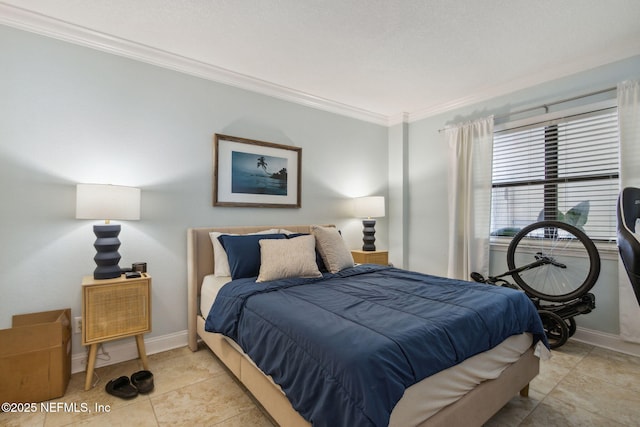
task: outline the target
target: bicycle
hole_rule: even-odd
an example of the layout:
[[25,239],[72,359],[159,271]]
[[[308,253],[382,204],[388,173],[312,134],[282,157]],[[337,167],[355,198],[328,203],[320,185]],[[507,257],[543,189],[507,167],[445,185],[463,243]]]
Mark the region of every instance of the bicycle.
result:
[[[576,227],[567,223],[549,220],[537,222],[523,228],[512,238],[507,251],[507,265],[509,270],[501,275],[485,277],[477,272],[470,273],[473,281],[523,290],[534,303],[540,316],[551,348],[561,347],[576,330],[575,316],[588,313],[595,309],[595,296],[589,292],[597,281],[600,271],[600,258],[595,244],[585,233]],[[503,278],[507,276],[512,276],[515,285]]]

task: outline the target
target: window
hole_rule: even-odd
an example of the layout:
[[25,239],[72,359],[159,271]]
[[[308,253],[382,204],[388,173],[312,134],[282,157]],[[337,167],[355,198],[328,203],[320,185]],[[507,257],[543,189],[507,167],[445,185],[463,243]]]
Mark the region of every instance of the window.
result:
[[610,103],[606,106],[600,105],[582,108],[582,112],[567,114],[557,118],[542,117],[527,124],[515,123],[494,131],[491,236],[511,236],[524,226],[540,220],[561,220],[574,225],[586,232],[591,239],[598,241],[616,241],[616,204],[619,191],[619,176],[617,108]]

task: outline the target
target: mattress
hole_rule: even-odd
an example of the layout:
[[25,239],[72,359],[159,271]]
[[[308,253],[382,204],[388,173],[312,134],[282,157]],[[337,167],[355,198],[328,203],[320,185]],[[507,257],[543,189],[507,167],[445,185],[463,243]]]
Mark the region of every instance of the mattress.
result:
[[[455,366],[433,375],[406,389],[405,393],[391,413],[390,426],[409,426],[414,424],[411,420],[424,420],[460,398],[484,380],[497,378],[503,370],[516,361],[532,345],[533,339],[530,334],[525,333],[510,337],[494,348],[470,358]],[[201,290],[200,309],[204,318],[208,314],[218,292],[232,278],[209,275],[204,278]],[[225,337],[233,347],[243,354],[242,349],[232,340]]]

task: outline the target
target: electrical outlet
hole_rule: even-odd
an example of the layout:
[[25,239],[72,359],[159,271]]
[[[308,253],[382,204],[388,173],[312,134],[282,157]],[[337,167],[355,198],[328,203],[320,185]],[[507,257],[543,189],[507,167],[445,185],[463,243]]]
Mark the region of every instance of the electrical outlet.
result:
[[75,317],[74,320],[74,326],[73,331],[76,335],[77,334],[81,333],[82,325],[82,317]]

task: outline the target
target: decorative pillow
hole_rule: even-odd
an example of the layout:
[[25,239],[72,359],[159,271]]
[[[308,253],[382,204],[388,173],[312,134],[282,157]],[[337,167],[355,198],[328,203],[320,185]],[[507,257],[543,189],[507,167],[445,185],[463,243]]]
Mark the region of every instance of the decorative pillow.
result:
[[311,228],[311,232],[314,236],[316,240],[316,246],[321,256],[326,267],[331,273],[335,273],[347,268],[354,266],[354,261],[350,251],[339,232],[335,227],[324,227],[313,225]]
[[[231,235],[235,236],[240,234],[235,234],[216,232],[210,232],[209,234],[213,245],[214,263],[214,275],[219,277],[224,276],[231,276],[231,275],[227,253],[218,239],[219,236],[223,235]],[[277,229],[270,229],[255,233],[251,233],[246,235],[265,234],[275,234],[280,231]]]
[[[318,248],[314,248],[315,257],[318,270],[321,272],[327,272],[328,270],[325,265],[321,256],[317,249]],[[291,239],[296,238],[302,236],[308,236],[311,234],[305,233],[298,233],[288,232],[290,233],[285,233],[287,238],[287,239]],[[314,240],[315,242],[315,237]]]
[[261,263],[257,282],[261,282],[286,278],[299,277],[323,277],[316,263],[315,239],[312,235],[307,235],[285,240],[265,239],[260,240]]
[[285,239],[286,235],[280,233],[276,234],[236,235],[238,236],[226,235],[220,235],[218,239],[227,253],[231,276],[233,280],[241,278],[245,278],[258,276],[260,268],[260,246],[259,241],[262,239]]

